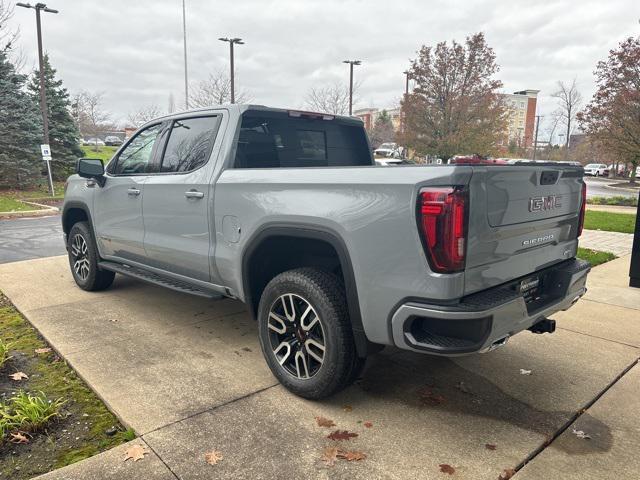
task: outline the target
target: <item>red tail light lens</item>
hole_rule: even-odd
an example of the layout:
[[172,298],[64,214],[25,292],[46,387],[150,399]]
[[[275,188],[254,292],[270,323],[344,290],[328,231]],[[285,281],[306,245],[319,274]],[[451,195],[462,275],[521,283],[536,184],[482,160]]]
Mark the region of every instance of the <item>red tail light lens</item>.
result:
[[467,191],[459,187],[432,187],[422,189],[419,194],[418,207],[419,225],[423,243],[432,270],[441,273],[452,273],[464,269],[466,249],[467,219],[468,196]]
[[579,217],[578,230],[577,237],[580,237],[582,233],[584,224],[585,214],[586,209],[587,189],[586,183],[583,183],[581,193],[581,204]]

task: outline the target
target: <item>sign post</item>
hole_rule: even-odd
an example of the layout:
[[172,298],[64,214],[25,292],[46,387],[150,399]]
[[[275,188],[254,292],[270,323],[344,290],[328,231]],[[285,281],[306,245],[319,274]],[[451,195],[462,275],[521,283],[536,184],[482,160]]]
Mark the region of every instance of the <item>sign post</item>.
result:
[[52,159],[50,145],[48,144],[40,144],[42,158],[46,163],[48,179],[49,189],[52,197],[55,195],[53,183],[52,178],[51,165],[50,163]]
[[640,288],[640,193],[638,194],[639,199],[637,209],[635,228],[633,243],[629,276],[630,277],[629,284],[632,287]]

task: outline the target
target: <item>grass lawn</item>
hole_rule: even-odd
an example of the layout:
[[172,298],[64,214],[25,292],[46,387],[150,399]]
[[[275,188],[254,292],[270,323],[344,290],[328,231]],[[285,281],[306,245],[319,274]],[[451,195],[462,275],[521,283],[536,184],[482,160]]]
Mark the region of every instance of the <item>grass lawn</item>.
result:
[[614,213],[600,211],[586,210],[584,229],[610,231],[615,232],[630,233],[634,232],[636,218],[634,214]]
[[107,146],[98,146],[96,151],[94,146],[82,146],[85,158],[97,158],[102,159],[104,163],[111,159],[114,154],[119,147]]
[[31,210],[37,210],[38,207],[22,203],[13,198],[9,196],[0,195],[0,212],[13,212]]
[[589,249],[579,247],[578,249],[577,256],[578,258],[589,261],[593,267],[607,262],[616,258],[616,257],[613,253],[607,252],[597,251]]
[[[4,438],[0,438],[0,478],[17,480],[26,479],[81,460],[112,447],[133,439],[135,435],[133,431],[124,429],[116,418],[56,352],[51,350],[41,337],[4,296],[0,292],[0,354],[0,387],[0,406],[4,412],[16,402],[15,398],[22,391],[34,396],[46,397],[54,406],[59,399],[59,407],[56,415],[38,425],[6,426],[0,432]],[[11,443],[12,433],[23,432],[28,443]],[[8,376],[22,371],[26,376],[18,381]]]

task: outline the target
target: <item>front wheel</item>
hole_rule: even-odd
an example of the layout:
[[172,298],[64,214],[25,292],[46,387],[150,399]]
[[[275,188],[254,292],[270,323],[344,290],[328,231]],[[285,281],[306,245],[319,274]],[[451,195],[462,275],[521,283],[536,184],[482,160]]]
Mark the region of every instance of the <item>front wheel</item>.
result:
[[79,222],[74,224],[69,233],[67,246],[69,262],[72,274],[77,285],[84,290],[93,291],[102,290],[108,288],[112,283],[115,276],[114,272],[99,269],[98,264],[99,258],[97,249],[91,229],[87,222]]
[[262,350],[268,365],[275,376],[287,389],[304,398],[317,399],[327,397],[353,382],[364,361],[357,356],[349,318],[344,288],[336,276],[328,272],[314,268],[301,268],[282,273],[271,280],[262,293],[258,312],[259,334]]

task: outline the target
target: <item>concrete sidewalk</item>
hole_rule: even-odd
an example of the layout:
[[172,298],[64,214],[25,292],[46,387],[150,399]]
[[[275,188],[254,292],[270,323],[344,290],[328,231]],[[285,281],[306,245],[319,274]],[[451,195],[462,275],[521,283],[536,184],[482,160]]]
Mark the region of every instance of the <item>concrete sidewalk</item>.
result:
[[584,230],[579,240],[579,246],[585,248],[594,250],[610,252],[619,257],[630,255],[633,243],[633,234],[626,233],[595,230]]
[[[640,434],[632,429],[637,426],[638,366],[634,366],[640,354],[640,291],[626,287],[629,257],[624,257],[594,269],[590,276],[588,296],[570,310],[556,316],[560,327],[554,335],[517,334],[505,347],[488,354],[446,359],[388,349],[370,359],[360,382],[329,400],[314,403],[293,396],[277,384],[264,363],[256,337],[256,327],[241,304],[232,300],[210,301],[173,292],[118,276],[111,290],[88,294],[74,286],[65,256],[0,265],[0,288],[126,424],[134,428],[151,453],[138,462],[124,462],[123,446],[43,476],[48,479],[173,478],[444,478],[439,465],[448,464],[457,470],[453,478],[495,480],[504,469],[518,468],[532,459],[514,478],[588,478],[585,469],[595,472],[593,478],[636,478],[638,463],[629,453],[640,451]],[[317,427],[314,416],[331,418],[339,429],[358,433],[358,437],[338,446],[367,453],[366,460],[354,462],[341,461],[329,468],[320,460],[323,448],[332,444],[325,436],[333,430]],[[206,450],[219,449],[225,458],[215,467],[203,461]],[[591,435],[592,440],[578,439],[569,424]],[[530,375],[521,375],[520,369],[532,370]],[[494,451],[484,445],[497,445]]]

